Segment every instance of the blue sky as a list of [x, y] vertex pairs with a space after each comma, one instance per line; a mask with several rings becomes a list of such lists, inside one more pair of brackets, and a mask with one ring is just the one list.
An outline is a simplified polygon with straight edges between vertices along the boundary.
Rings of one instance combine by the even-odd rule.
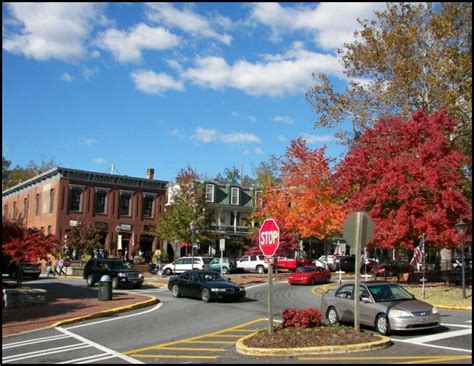
[[61, 166], [107, 173], [113, 163], [120, 174], [144, 178], [148, 167], [155, 168], [155, 179], [173, 180], [180, 169], [190, 165], [198, 172], [212, 178], [227, 168], [243, 165], [245, 174], [250, 174], [259, 162], [268, 160], [272, 154], [283, 155], [292, 138], [304, 137], [312, 149], [326, 145], [328, 155], [337, 159], [345, 151], [333, 135], [340, 129], [314, 129], [314, 122], [318, 117], [303, 96], [312, 83], [312, 72], [326, 72], [333, 83], [342, 88], [347, 81], [337, 55], [337, 48], [352, 40], [353, 31], [360, 28], [355, 18], [374, 18], [373, 12], [386, 6], [382, 3], [107, 3], [3, 3], [2, 154], [15, 165], [25, 166], [31, 159], [38, 162], [52, 158]]

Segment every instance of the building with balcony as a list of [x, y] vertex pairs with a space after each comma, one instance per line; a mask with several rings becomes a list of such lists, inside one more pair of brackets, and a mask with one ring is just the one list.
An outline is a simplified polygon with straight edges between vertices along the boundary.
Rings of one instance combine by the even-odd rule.
[[2, 213], [4, 218], [15, 220], [21, 219], [26, 227], [36, 227], [46, 234], [53, 234], [60, 239], [62, 244], [67, 245], [67, 235], [69, 230], [81, 223], [94, 225], [101, 232], [101, 243], [109, 254], [115, 256], [127, 253], [130, 259], [141, 251], [146, 258], [150, 258], [155, 249], [163, 249], [158, 240], [148, 234], [156, 224], [157, 217], [163, 213], [164, 199], [168, 182], [153, 179], [154, 169], [147, 169], [147, 178], [142, 178], [56, 167], [2, 192]]
[[[257, 207], [261, 207], [262, 202], [261, 197], [262, 191], [256, 188], [246, 188], [239, 185], [225, 184], [215, 181], [202, 181], [205, 187], [205, 200], [208, 207], [214, 211], [215, 221], [208, 230], [215, 233], [216, 241], [209, 246], [209, 255], [217, 255], [219, 253], [219, 241], [222, 237], [226, 239], [226, 255], [232, 257], [240, 257], [243, 253], [243, 244], [249, 244], [250, 240], [251, 228], [255, 227], [255, 223], [251, 220], [251, 214]], [[171, 205], [173, 196], [179, 189], [179, 185], [168, 186], [167, 205]], [[168, 243], [163, 247], [173, 250], [175, 258], [185, 254], [179, 251], [178, 243]]]

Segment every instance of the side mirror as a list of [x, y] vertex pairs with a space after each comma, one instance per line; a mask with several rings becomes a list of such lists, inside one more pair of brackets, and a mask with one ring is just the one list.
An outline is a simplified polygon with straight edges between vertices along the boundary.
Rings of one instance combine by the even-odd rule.
[[372, 300], [369, 298], [365, 297], [361, 297], [361, 301], [364, 303], [372, 303]]

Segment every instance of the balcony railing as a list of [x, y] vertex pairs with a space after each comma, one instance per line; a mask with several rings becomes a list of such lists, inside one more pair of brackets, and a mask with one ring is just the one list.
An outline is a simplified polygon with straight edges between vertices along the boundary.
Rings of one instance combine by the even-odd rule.
[[213, 230], [222, 231], [228, 233], [248, 233], [249, 231], [249, 227], [247, 226], [242, 226], [224, 225], [213, 225], [212, 228]]

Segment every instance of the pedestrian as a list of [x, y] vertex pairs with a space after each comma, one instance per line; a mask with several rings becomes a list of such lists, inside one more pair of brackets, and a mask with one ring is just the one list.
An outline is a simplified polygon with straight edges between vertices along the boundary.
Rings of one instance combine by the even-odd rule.
[[[50, 257], [48, 257], [47, 262], [46, 272], [46, 276], [48, 279], [52, 271], [52, 262]], [[53, 278], [54, 276], [54, 270], [53, 272]]]
[[64, 269], [64, 260], [61, 258], [59, 261], [59, 275], [60, 275], [64, 273], [65, 276], [66, 274], [66, 273]]
[[58, 277], [60, 273], [59, 270], [59, 260], [60, 259], [56, 258], [54, 264], [54, 272], [53, 272], [56, 278], [56, 274]]

